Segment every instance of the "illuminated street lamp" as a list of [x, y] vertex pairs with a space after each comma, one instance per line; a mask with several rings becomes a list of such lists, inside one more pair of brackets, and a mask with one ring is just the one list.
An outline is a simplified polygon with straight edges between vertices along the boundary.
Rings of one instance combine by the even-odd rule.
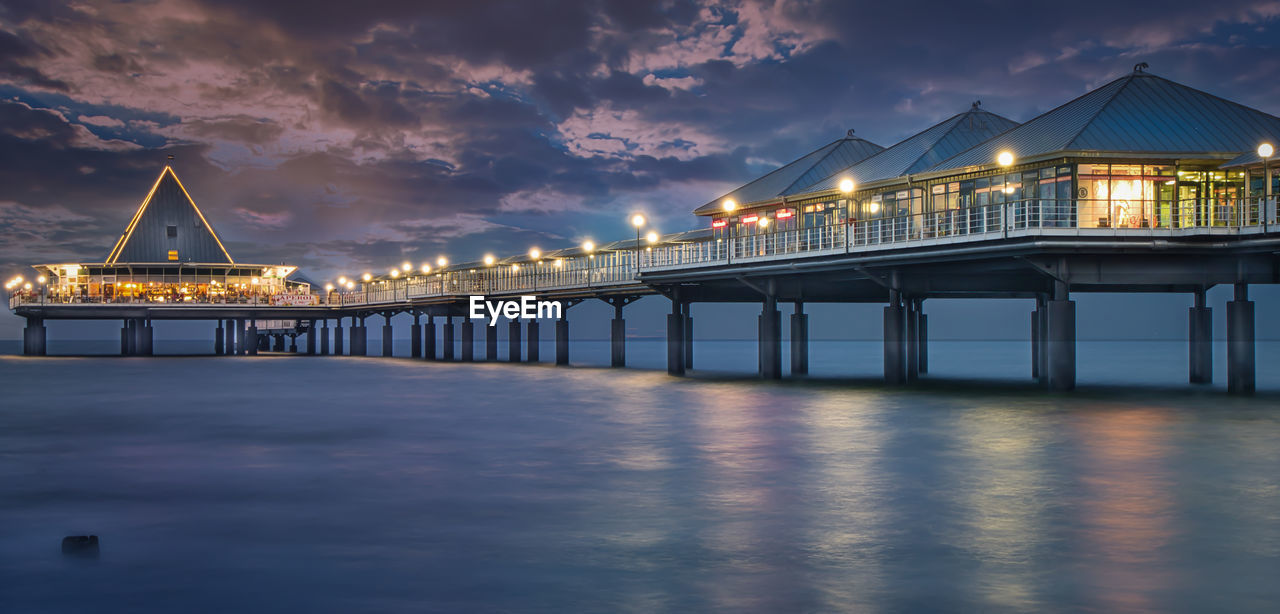
[[582, 244], [582, 248], [585, 253], [589, 253], [593, 252], [595, 248], [595, 244], [592, 241], [588, 240]]
[[651, 231], [646, 235], [646, 239], [648, 243], [653, 244], [658, 241], [659, 235], [655, 232]]
[[839, 183], [839, 189], [842, 193], [847, 194], [852, 193], [855, 187], [855, 184], [853, 180], [848, 178], [844, 178]]
[[407, 261], [402, 264], [402, 270], [407, 273], [408, 272], [412, 269], [412, 264]]
[[636, 214], [631, 218], [631, 222], [636, 231], [635, 256], [635, 266], [637, 273], [639, 272], [640, 254], [640, 230], [644, 225], [646, 221], [644, 216], [640, 214]]
[[727, 198], [722, 202], [722, 207], [725, 212], [732, 212], [736, 209], [737, 205], [736, 201], [731, 198]]
[[529, 253], [530, 258], [535, 261], [538, 261], [542, 255], [540, 249], [535, 247], [530, 250]]
[[1012, 153], [1006, 150], [998, 153], [996, 160], [999, 166], [1004, 167], [1011, 166], [1014, 162], [1014, 157]]
[[1274, 153], [1274, 147], [1269, 143], [1263, 143], [1258, 146], [1257, 152], [1258, 156], [1262, 158], [1264, 162], [1264, 180], [1265, 184], [1264, 191], [1264, 196], [1269, 204], [1272, 193], [1272, 183], [1269, 166], [1269, 159]]
[[420, 268], [420, 270], [423, 274], [427, 274], [431, 272], [431, 267], [429, 263], [423, 263]]
[[448, 265], [448, 261], [446, 257], [440, 256], [437, 260], [437, 264], [440, 268], [444, 268]]
[[366, 273], [362, 275], [362, 280], [367, 283], [368, 282], [372, 280], [372, 276], [370, 273]]
[[495, 257], [491, 254], [487, 254], [483, 257], [483, 261], [486, 266], [492, 266], [495, 261]]

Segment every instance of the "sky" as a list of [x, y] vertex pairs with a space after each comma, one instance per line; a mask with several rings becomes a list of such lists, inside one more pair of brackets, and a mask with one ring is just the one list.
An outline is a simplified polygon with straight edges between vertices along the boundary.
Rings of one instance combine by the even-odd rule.
[[455, 261], [627, 237], [629, 214], [643, 210], [663, 233], [699, 227], [692, 209], [853, 129], [859, 136], [886, 147], [980, 101], [985, 109], [1022, 122], [1146, 63], [1154, 73], [1280, 116], [1280, 1], [1032, 3], [1028, 2], [674, 1], [661, 2], [222, 0], [103, 2], [0, 0], [0, 277], [28, 274], [27, 263], [103, 259], [165, 163], [166, 155], [237, 261], [295, 264], [315, 282], [445, 256]]

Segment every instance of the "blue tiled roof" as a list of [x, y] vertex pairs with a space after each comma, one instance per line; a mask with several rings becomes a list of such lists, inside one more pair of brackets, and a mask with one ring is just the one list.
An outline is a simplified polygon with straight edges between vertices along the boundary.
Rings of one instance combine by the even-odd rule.
[[821, 178], [882, 151], [883, 147], [857, 137], [849, 137], [832, 142], [814, 151], [696, 209], [695, 214], [704, 214], [720, 210], [724, 199], [731, 198], [740, 204], [759, 203], [779, 198], [794, 186]]
[[1254, 149], [1259, 142], [1280, 138], [1280, 118], [1148, 73], [1135, 72], [1107, 84], [1027, 122], [1018, 127], [942, 162], [928, 171], [941, 171], [992, 164], [998, 152], [1008, 150], [1018, 159], [1043, 157], [1060, 152], [1100, 152], [1162, 154], [1234, 155]]
[[820, 192], [835, 189], [841, 180], [848, 178], [859, 184], [902, 176], [928, 168], [947, 158], [1017, 126], [1016, 122], [976, 107], [968, 111], [955, 115], [858, 163], [838, 170], [817, 181], [806, 183], [797, 182], [786, 195]]

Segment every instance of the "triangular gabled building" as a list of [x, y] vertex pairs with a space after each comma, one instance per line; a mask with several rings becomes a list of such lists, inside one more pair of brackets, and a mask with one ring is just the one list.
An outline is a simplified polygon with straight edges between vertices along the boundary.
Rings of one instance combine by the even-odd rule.
[[310, 284], [289, 279], [297, 267], [289, 265], [248, 264], [234, 261], [208, 219], [195, 203], [171, 167], [165, 166], [104, 261], [32, 265], [47, 280], [50, 299], [71, 303], [261, 303], [282, 300], [278, 297], [305, 293]]
[[233, 260], [214, 230], [185, 189], [171, 167], [166, 166], [106, 259], [106, 264], [177, 262], [232, 264]]

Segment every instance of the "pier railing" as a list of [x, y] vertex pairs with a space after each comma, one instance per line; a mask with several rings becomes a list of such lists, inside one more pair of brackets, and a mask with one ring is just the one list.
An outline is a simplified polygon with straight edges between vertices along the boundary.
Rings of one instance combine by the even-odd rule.
[[[538, 260], [512, 259], [488, 265], [364, 282], [353, 290], [325, 292], [314, 296], [313, 306], [328, 307], [392, 305], [424, 298], [534, 293], [640, 285], [645, 272], [684, 270], [726, 265], [1031, 236], [1118, 237], [1170, 237], [1204, 235], [1244, 235], [1277, 231], [1276, 198], [1223, 200], [1207, 199], [1171, 202], [1137, 202], [1121, 206], [1109, 201], [1028, 199], [946, 211], [882, 216], [808, 228], [771, 227], [744, 235], [713, 236], [596, 252], [546, 256]], [[9, 296], [10, 308], [33, 304], [94, 304], [153, 303], [149, 299], [60, 294], [41, 288], [17, 291]], [[184, 299], [183, 304], [225, 305], [272, 304], [267, 296], [238, 297], [234, 301], [197, 296]]]

